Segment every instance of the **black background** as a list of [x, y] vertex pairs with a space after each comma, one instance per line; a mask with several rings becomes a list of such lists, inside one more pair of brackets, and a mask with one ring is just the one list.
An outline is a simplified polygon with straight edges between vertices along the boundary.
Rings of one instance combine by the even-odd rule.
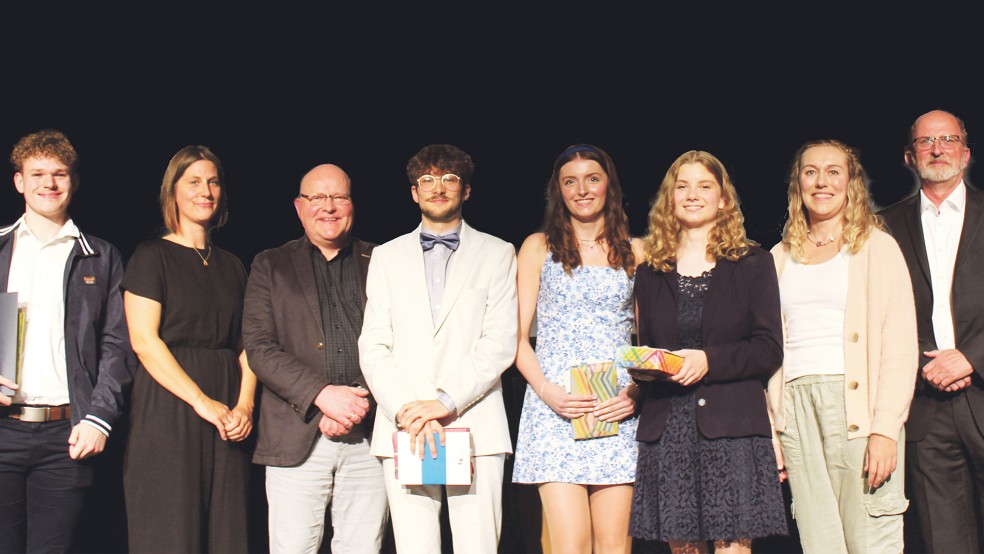
[[[704, 149], [718, 156], [728, 168], [740, 194], [750, 235], [768, 247], [777, 242], [785, 213], [785, 181], [791, 157], [801, 142], [834, 137], [860, 149], [876, 202], [886, 206], [913, 191], [913, 180], [901, 156], [911, 120], [929, 109], [946, 108], [964, 118], [971, 133], [984, 128], [984, 110], [971, 83], [981, 60], [980, 49], [958, 31], [917, 36], [919, 16], [899, 16], [857, 6], [843, 14], [832, 8], [772, 10], [748, 5], [694, 4], [674, 10], [628, 11], [565, 3], [564, 8], [538, 15], [516, 6], [464, 12], [455, 4], [421, 11], [370, 4], [357, 10], [177, 7], [144, 13], [102, 6], [11, 9], [1, 41], [5, 57], [0, 147], [6, 156], [19, 136], [50, 126], [66, 132], [80, 154], [81, 186], [70, 211], [82, 229], [116, 243], [125, 255], [160, 228], [157, 193], [167, 160], [185, 144], [205, 144], [222, 159], [228, 178], [231, 220], [213, 239], [240, 256], [248, 268], [255, 253], [301, 235], [292, 204], [302, 174], [324, 161], [339, 164], [351, 175], [356, 203], [356, 235], [380, 243], [412, 229], [420, 218], [403, 171], [408, 158], [428, 143], [453, 143], [471, 154], [477, 166], [464, 216], [473, 226], [518, 244], [542, 222], [544, 186], [555, 158], [567, 145], [586, 141], [606, 149], [615, 161], [624, 188], [632, 233], [643, 235], [650, 200], [671, 161], [688, 149]], [[13, 221], [23, 210], [23, 202], [9, 185], [0, 189], [0, 221]], [[946, 23], [957, 24], [962, 15], [950, 12]]]
[[[687, 149], [706, 149], [724, 161], [740, 194], [749, 235], [769, 248], [777, 242], [786, 211], [785, 181], [793, 152], [806, 140], [834, 137], [860, 149], [875, 201], [884, 207], [913, 192], [914, 182], [901, 157], [909, 126], [918, 115], [935, 108], [948, 109], [966, 120], [973, 152], [975, 132], [984, 132], [984, 109], [976, 89], [982, 55], [967, 7], [950, 3], [915, 8], [829, 3], [778, 7], [755, 3], [645, 4], [636, 9], [571, 2], [560, 4], [361, 4], [357, 7], [301, 8], [271, 4], [34, 4], [0, 8], [0, 148], [6, 156], [19, 137], [45, 127], [65, 131], [79, 152], [81, 183], [70, 212], [82, 230], [115, 243], [127, 257], [139, 242], [158, 234], [161, 223], [157, 194], [167, 161], [186, 144], [207, 144], [224, 161], [232, 219], [212, 238], [250, 265], [254, 254], [302, 235], [292, 204], [301, 176], [317, 163], [337, 163], [352, 176], [357, 236], [380, 243], [412, 229], [420, 219], [404, 173], [406, 160], [425, 144], [452, 143], [471, 154], [477, 167], [464, 215], [472, 226], [518, 244], [541, 224], [545, 184], [556, 156], [570, 144], [588, 142], [609, 151], [619, 171], [633, 235], [644, 235], [649, 202], [671, 162]], [[118, 501], [110, 482], [101, 506], [110, 516], [88, 514], [90, 548], [116, 549], [122, 536]], [[13, 222], [24, 210], [10, 179], [0, 190], [0, 222]], [[515, 546], [515, 514], [505, 514], [503, 547]], [[794, 542], [778, 542], [774, 551], [797, 548]], [[254, 521], [262, 536], [262, 505]]]

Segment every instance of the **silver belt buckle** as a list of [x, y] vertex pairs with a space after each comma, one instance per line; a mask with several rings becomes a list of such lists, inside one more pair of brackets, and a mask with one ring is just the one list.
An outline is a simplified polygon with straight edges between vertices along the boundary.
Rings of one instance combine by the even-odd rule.
[[21, 415], [20, 420], [23, 422], [46, 422], [48, 414], [48, 407], [30, 406], [21, 406]]

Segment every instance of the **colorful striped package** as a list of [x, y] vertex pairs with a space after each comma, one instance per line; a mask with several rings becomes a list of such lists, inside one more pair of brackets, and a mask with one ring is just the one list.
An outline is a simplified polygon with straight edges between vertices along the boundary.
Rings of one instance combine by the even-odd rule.
[[[602, 362], [581, 364], [571, 368], [571, 394], [578, 395], [595, 395], [599, 404], [618, 395], [616, 367], [611, 361]], [[574, 440], [590, 439], [618, 435], [618, 422], [606, 422], [598, 419], [589, 413], [571, 420]]]
[[643, 346], [622, 346], [616, 352], [615, 364], [619, 367], [625, 368], [630, 375], [641, 380], [650, 380], [661, 379], [671, 375], [676, 375], [682, 368], [684, 357], [672, 353], [668, 350]]

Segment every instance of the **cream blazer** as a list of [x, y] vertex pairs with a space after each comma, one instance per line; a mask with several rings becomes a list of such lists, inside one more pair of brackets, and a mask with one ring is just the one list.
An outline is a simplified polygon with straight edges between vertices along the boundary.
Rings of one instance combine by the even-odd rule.
[[396, 412], [405, 404], [412, 401], [436, 399], [441, 389], [449, 395], [457, 408], [457, 418], [441, 422], [447, 427], [467, 427], [471, 430], [473, 455], [511, 453], [512, 447], [503, 401], [500, 375], [514, 363], [517, 348], [518, 310], [516, 287], [516, 252], [512, 244], [478, 231], [463, 222], [459, 247], [453, 255], [437, 324], [432, 319], [422, 250], [419, 241], [420, 228], [377, 247], [373, 252], [366, 284], [367, 301], [359, 344], [361, 368], [378, 406], [371, 445], [371, 454], [382, 457], [392, 457]]
[[[864, 437], [874, 433], [898, 440], [913, 397], [919, 359], [915, 307], [908, 269], [898, 245], [890, 235], [875, 228], [859, 252], [850, 257], [848, 269], [848, 289], [844, 331], [845, 369], [845, 403], [849, 439]], [[785, 414], [783, 405], [784, 369], [780, 368], [769, 381], [767, 394], [770, 411], [777, 431], [785, 430]], [[785, 244], [779, 243], [771, 250], [780, 280], [785, 264], [790, 256]], [[803, 283], [802, 286], [822, 287], [824, 283]], [[786, 326], [784, 317], [783, 328], [785, 342]]]

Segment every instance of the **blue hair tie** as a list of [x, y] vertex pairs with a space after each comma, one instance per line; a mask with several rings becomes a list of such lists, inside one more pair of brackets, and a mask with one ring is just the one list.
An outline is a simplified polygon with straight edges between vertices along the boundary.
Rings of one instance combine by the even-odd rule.
[[559, 157], [563, 157], [579, 152], [591, 152], [600, 155], [600, 152], [595, 148], [589, 145], [583, 144], [572, 146], [565, 150]]

